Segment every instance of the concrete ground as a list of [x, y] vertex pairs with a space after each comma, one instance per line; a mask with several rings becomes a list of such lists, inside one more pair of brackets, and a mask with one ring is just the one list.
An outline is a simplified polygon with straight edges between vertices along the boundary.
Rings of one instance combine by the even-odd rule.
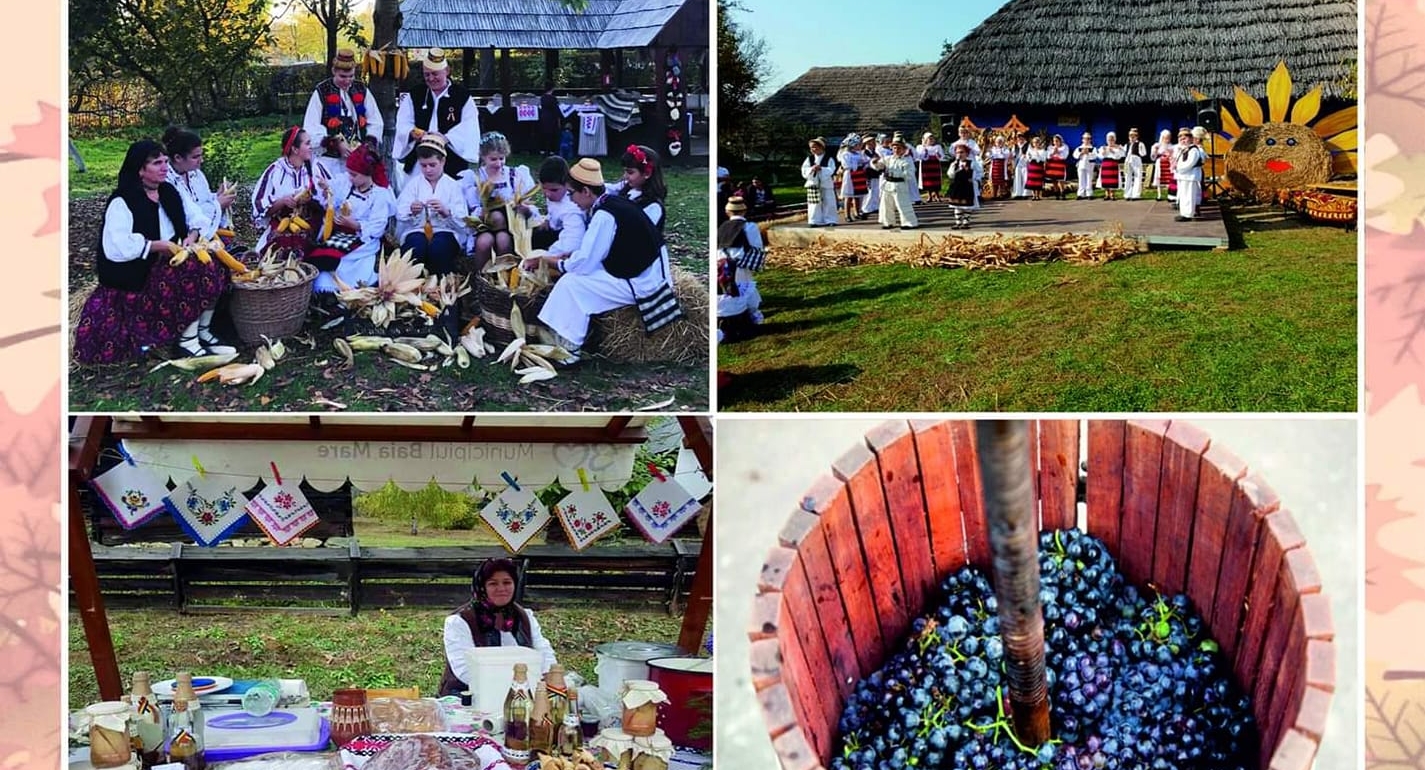
[[[779, 770], [750, 681], [746, 629], [758, 574], [766, 551], [777, 541], [775, 536], [810, 484], [842, 453], [881, 420], [831, 417], [786, 419], [718, 419], [717, 474], [719, 493], [715, 619], [717, 653], [716, 692], [716, 767], [755, 770]], [[1297, 520], [1317, 562], [1333, 608], [1338, 652], [1337, 683], [1330, 722], [1315, 765], [1320, 768], [1355, 768], [1363, 755], [1358, 717], [1363, 696], [1358, 675], [1361, 581], [1357, 420], [1349, 419], [1228, 419], [1192, 420], [1265, 477]]]

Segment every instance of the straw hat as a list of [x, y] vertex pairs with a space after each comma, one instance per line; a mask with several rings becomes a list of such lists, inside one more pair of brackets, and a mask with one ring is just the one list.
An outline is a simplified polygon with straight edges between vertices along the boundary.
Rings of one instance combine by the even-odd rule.
[[347, 71], [351, 71], [356, 69], [357, 63], [356, 56], [353, 50], [342, 48], [337, 50], [335, 57], [331, 63], [332, 70]]
[[569, 174], [570, 178], [588, 186], [604, 186], [605, 182], [602, 175], [602, 168], [598, 161], [590, 158], [583, 158], [571, 167]]
[[1191, 132], [1194, 138], [1200, 140], [1206, 137], [1208, 133], [1204, 127], [1200, 126], [1195, 126]]
[[424, 71], [438, 71], [445, 70], [449, 67], [444, 50], [440, 48], [432, 48], [428, 50], [425, 60], [422, 65]]
[[826, 146], [826, 141], [824, 137], [820, 136], [816, 136], [809, 140], [809, 145], [816, 145], [820, 146], [824, 149]]
[[426, 133], [421, 138], [417, 145], [417, 149], [424, 148], [430, 148], [437, 151], [444, 157], [448, 157], [448, 141], [441, 135], [433, 133]]
[[730, 197], [725, 205], [726, 212], [730, 215], [744, 214], [747, 210], [744, 200], [741, 195], [735, 195]]

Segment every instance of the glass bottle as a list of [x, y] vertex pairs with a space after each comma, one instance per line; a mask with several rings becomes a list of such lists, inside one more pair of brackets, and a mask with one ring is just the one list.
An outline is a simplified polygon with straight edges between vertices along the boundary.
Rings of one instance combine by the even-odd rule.
[[549, 717], [556, 735], [559, 728], [563, 723], [566, 715], [569, 711], [569, 697], [568, 688], [564, 678], [565, 670], [560, 664], [556, 663], [549, 670], [546, 675], [546, 683], [549, 695], [550, 705], [550, 712]]
[[140, 758], [141, 766], [145, 770], [163, 762], [164, 727], [163, 718], [156, 699], [152, 692], [150, 682], [150, 673], [146, 671], [136, 671], [133, 676], [132, 689], [129, 700], [132, 709], [131, 722], [131, 733], [134, 748]]
[[167, 757], [168, 762], [180, 764], [187, 770], [206, 770], [205, 749], [200, 737], [196, 734], [193, 714], [189, 709], [189, 701], [176, 695], [174, 702], [173, 713], [170, 721]]
[[504, 755], [506, 762], [515, 767], [524, 767], [530, 761], [530, 720], [532, 709], [532, 697], [527, 680], [527, 665], [523, 663], [516, 663], [513, 668], [514, 676], [504, 704]]
[[175, 674], [176, 683], [174, 694], [175, 700], [180, 697], [188, 702], [188, 712], [192, 722], [192, 731], [201, 744], [206, 745], [205, 732], [206, 714], [202, 711], [200, 701], [194, 690], [191, 672], [181, 671]]
[[576, 694], [571, 692], [567, 698], [567, 705], [562, 722], [557, 729], [558, 733], [556, 751], [558, 755], [569, 757], [574, 756], [582, 747], [582, 733], [579, 720], [579, 714]]
[[551, 702], [546, 681], [542, 680], [536, 686], [531, 715], [530, 728], [530, 743], [531, 755], [535, 756], [537, 752], [552, 753], [554, 745], [555, 725], [551, 718]]

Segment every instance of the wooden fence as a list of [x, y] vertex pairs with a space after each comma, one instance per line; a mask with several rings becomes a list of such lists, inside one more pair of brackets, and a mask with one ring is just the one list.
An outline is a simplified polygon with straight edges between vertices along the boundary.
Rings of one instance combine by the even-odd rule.
[[[811, 770], [829, 765], [839, 716], [857, 680], [879, 667], [926, 606], [941, 578], [965, 564], [990, 569], [990, 547], [972, 421], [886, 423], [849, 450], [808, 492], [803, 508], [793, 512], [763, 567], [750, 628], [753, 682], [784, 770]], [[1090, 422], [1088, 439], [1087, 532], [1103, 540], [1128, 579], [1139, 584], [1150, 580], [1165, 593], [1187, 592], [1252, 701], [1262, 740], [1260, 768], [1308, 770], [1324, 727], [1335, 678], [1332, 620], [1315, 565], [1292, 518], [1263, 479], [1189, 423], [1143, 420]], [[1031, 463], [1042, 531], [1074, 526], [1080, 435], [1077, 421], [1032, 422]]]

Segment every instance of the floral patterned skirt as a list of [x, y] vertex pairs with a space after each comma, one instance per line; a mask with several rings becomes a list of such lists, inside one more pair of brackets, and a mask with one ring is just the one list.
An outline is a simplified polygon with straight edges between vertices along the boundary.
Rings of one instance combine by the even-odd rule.
[[100, 285], [85, 302], [75, 333], [74, 358], [81, 363], [116, 363], [139, 358], [147, 347], [163, 346], [176, 342], [182, 331], [197, 319], [203, 311], [212, 308], [229, 286], [230, 276], [228, 269], [215, 260], [206, 266], [193, 256], [176, 267], [170, 266], [165, 258], [156, 260], [143, 291], [133, 292]]

